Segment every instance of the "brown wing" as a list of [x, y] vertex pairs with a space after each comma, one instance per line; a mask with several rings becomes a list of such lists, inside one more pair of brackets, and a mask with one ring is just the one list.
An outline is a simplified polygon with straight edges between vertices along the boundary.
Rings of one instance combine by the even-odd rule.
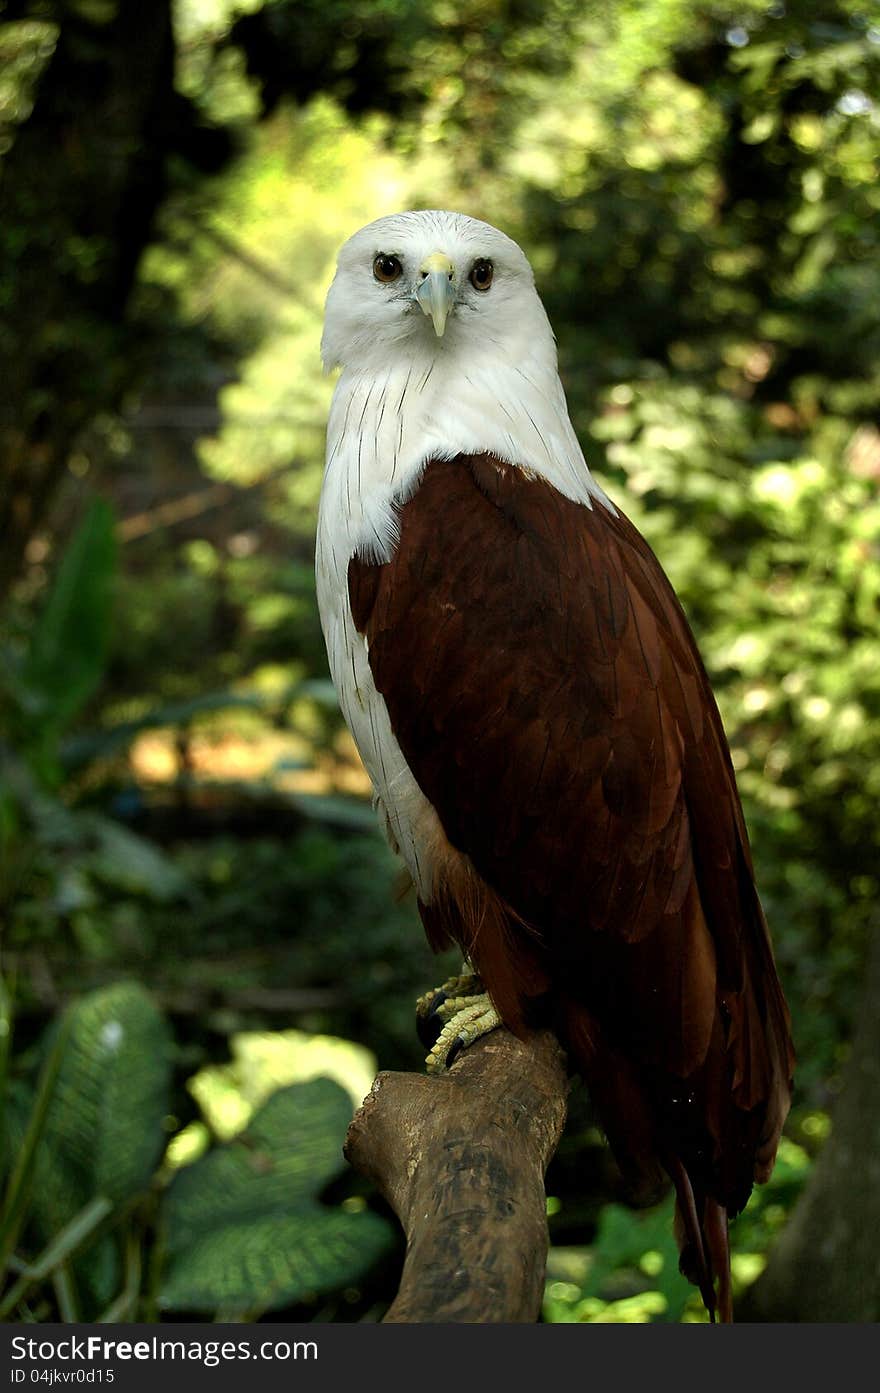
[[603, 1057], [629, 1060], [658, 1110], [660, 1135], [686, 1136], [687, 1161], [733, 1209], [745, 1202], [755, 1173], [768, 1169], [787, 1108], [792, 1059], [784, 1003], [753, 878], [747, 837], [721, 721], [696, 647], [674, 593], [647, 544], [627, 520], [598, 504], [591, 510], [566, 499], [550, 486], [485, 455], [430, 462], [416, 493], [400, 510], [400, 543], [393, 561], [378, 567], [353, 559], [348, 582], [355, 622], [368, 641], [371, 668], [405, 757], [453, 844], [537, 937], [576, 1050], [588, 1054], [587, 1036], [601, 1033]]

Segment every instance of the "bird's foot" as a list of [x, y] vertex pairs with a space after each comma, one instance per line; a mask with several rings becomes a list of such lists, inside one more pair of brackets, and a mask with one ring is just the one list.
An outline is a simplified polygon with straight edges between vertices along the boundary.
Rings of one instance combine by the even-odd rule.
[[416, 1026], [420, 1041], [427, 1050], [433, 1047], [443, 1027], [456, 1011], [471, 1003], [473, 997], [484, 991], [481, 979], [469, 970], [466, 962], [461, 974], [451, 977], [440, 986], [432, 989], [417, 999], [416, 1006]]
[[428, 1073], [439, 1073], [451, 1066], [461, 1050], [502, 1023], [478, 975], [467, 973], [453, 978], [420, 998], [417, 1003], [417, 1026], [420, 1039], [429, 1051], [425, 1061]]

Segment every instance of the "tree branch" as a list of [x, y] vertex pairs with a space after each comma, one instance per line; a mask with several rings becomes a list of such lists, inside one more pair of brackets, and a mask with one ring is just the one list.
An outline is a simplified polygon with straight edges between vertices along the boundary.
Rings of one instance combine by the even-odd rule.
[[522, 1041], [498, 1029], [465, 1051], [443, 1077], [382, 1072], [350, 1126], [344, 1150], [348, 1161], [377, 1185], [399, 1218], [407, 1236], [407, 1252], [398, 1295], [384, 1319], [389, 1322], [533, 1322], [540, 1312], [548, 1243], [543, 1175], [560, 1139], [565, 1120], [568, 1085], [563, 1052], [552, 1033], [539, 1032]]

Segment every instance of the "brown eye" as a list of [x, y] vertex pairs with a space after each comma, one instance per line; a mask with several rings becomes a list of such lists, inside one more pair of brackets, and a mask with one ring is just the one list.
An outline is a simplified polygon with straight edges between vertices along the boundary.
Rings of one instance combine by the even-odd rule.
[[477, 259], [474, 263], [469, 276], [470, 283], [479, 291], [487, 291], [492, 284], [494, 272], [493, 262], [486, 259]]
[[398, 279], [402, 273], [402, 265], [397, 256], [380, 253], [375, 256], [373, 263], [373, 273], [376, 280], [385, 283], [390, 283]]

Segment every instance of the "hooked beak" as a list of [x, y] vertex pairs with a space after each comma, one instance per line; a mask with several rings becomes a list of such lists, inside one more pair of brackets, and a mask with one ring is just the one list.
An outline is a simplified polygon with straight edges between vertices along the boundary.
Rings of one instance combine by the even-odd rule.
[[425, 315], [431, 317], [437, 338], [443, 338], [448, 315], [454, 303], [455, 293], [453, 286], [454, 265], [446, 255], [436, 251], [425, 259], [419, 269], [422, 282], [414, 297]]

